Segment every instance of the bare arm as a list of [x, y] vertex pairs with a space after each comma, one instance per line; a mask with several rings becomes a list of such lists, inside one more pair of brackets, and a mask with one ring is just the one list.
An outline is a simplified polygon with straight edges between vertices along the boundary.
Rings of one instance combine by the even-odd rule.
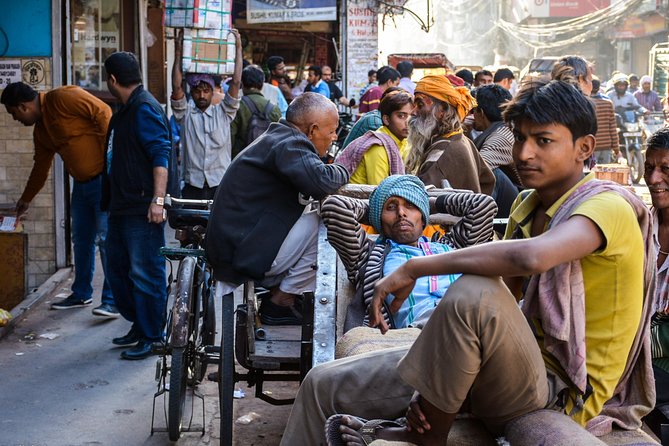
[[183, 77], [182, 72], [183, 46], [184, 29], [177, 29], [175, 36], [175, 46], [174, 63], [172, 69], [172, 93], [171, 98], [175, 100], [183, 99], [184, 93], [182, 86]]
[[229, 87], [228, 94], [234, 98], [239, 100], [239, 93], [241, 86], [241, 74], [243, 66], [243, 62], [242, 47], [241, 38], [238, 30], [232, 28], [231, 32], [235, 35], [235, 46], [236, 52], [234, 73]]
[[429, 275], [441, 275], [458, 273], [488, 276], [519, 277], [542, 273], [560, 264], [583, 258], [601, 247], [605, 242], [603, 234], [594, 222], [586, 217], [575, 215], [563, 223], [539, 236], [530, 239], [495, 242], [454, 251], [439, 255], [413, 258], [389, 275], [376, 283], [373, 300], [370, 306], [370, 326], [379, 328], [384, 334], [388, 329], [381, 314], [381, 305], [387, 295], [392, 293], [395, 297], [390, 308], [391, 312], [397, 312], [414, 287], [417, 278]]

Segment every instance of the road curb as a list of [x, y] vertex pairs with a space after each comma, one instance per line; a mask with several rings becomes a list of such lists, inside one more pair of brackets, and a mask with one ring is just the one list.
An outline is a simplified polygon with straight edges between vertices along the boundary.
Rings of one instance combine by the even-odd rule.
[[18, 304], [15, 308], [10, 311], [12, 317], [6, 326], [0, 328], [0, 340], [13, 331], [15, 325], [26, 317], [43, 299], [51, 294], [62, 283], [68, 279], [72, 272], [72, 267], [60, 269], [35, 290], [27, 295], [23, 301]]

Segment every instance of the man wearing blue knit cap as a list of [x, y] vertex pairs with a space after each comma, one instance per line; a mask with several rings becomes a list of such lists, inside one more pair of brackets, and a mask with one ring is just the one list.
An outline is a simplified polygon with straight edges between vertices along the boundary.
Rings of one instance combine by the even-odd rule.
[[[498, 210], [493, 198], [485, 194], [452, 192], [436, 197], [429, 197], [422, 182], [414, 175], [393, 175], [384, 179], [370, 196], [369, 201], [336, 195], [326, 198], [321, 207], [321, 215], [328, 232], [328, 239], [337, 252], [346, 269], [349, 280], [356, 286], [356, 293], [348, 309], [344, 331], [367, 324], [366, 309], [371, 300], [375, 283], [413, 257], [436, 254], [488, 241], [493, 234], [492, 219]], [[323, 422], [318, 417], [326, 416], [320, 405], [321, 401], [336, 399], [319, 393], [337, 394], [337, 400], [356, 401], [362, 409], [367, 402], [358, 399], [362, 389], [355, 388], [356, 378], [345, 384], [333, 379], [326, 381], [309, 378], [327, 369], [350, 378], [359, 367], [348, 369], [350, 357], [318, 366], [310, 372], [300, 389], [282, 438], [281, 446], [298, 444], [313, 445], [323, 444]], [[459, 275], [428, 276], [424, 281], [417, 281], [411, 295], [397, 313], [384, 315], [391, 328], [411, 326], [422, 327], [446, 289]], [[427, 224], [430, 213], [445, 213], [462, 217], [439, 242], [429, 242], [421, 233]], [[361, 224], [371, 223], [380, 235], [375, 241], [362, 228]]]
[[[328, 239], [335, 248], [346, 268], [349, 279], [359, 292], [351, 305], [347, 319], [347, 329], [360, 325], [367, 325], [366, 308], [371, 300], [374, 283], [382, 277], [389, 274], [411, 258], [442, 253], [489, 240], [492, 234], [492, 218], [497, 210], [493, 200], [487, 195], [455, 192], [437, 197], [429, 197], [422, 182], [414, 175], [392, 175], [383, 180], [370, 196], [368, 204], [362, 200], [341, 196], [332, 196], [326, 199], [322, 206], [322, 218], [328, 230]], [[386, 319], [393, 328], [402, 328], [410, 326], [422, 327], [450, 284], [460, 275], [426, 276], [418, 281], [411, 294], [396, 314], [385, 313]], [[451, 230], [437, 242], [431, 242], [421, 234], [428, 223], [431, 211], [463, 217]], [[366, 219], [380, 235], [375, 241], [367, 235], [361, 225]], [[394, 297], [390, 295], [385, 303], [389, 306]]]

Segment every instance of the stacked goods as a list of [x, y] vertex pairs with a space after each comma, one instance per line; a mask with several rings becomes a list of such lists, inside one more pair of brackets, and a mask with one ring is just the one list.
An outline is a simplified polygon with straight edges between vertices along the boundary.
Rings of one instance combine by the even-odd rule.
[[186, 29], [184, 33], [183, 62], [183, 70], [190, 73], [230, 74], [234, 71], [235, 51], [235, 36], [226, 29], [222, 30], [190, 30]]
[[234, 70], [235, 48], [235, 37], [230, 33], [231, 25], [231, 0], [166, 0], [165, 15], [165, 27], [185, 28], [183, 54], [183, 71], [190, 73], [231, 74]]
[[604, 180], [609, 180], [622, 185], [629, 185], [630, 167], [626, 165], [616, 164], [598, 164], [593, 168], [596, 178]]
[[164, 23], [166, 27], [183, 28], [208, 29], [229, 29], [231, 22], [231, 9], [230, 0], [166, 0]]

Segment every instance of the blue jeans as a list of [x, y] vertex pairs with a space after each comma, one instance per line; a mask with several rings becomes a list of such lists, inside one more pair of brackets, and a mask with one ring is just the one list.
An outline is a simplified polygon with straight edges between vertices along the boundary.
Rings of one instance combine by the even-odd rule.
[[107, 259], [105, 246], [108, 224], [108, 213], [100, 210], [102, 176], [98, 176], [87, 182], [74, 181], [71, 203], [72, 231], [72, 236], [75, 270], [75, 276], [71, 289], [76, 299], [86, 300], [92, 297], [93, 288], [92, 283], [95, 267], [95, 246], [99, 248], [104, 277], [101, 300], [103, 304], [114, 305], [114, 299], [107, 278]]
[[165, 259], [159, 253], [159, 249], [165, 245], [164, 232], [164, 224], [149, 223], [145, 215], [139, 216], [111, 215], [109, 219], [109, 228], [107, 236], [108, 278], [120, 314], [126, 319], [131, 322], [142, 338], [151, 341], [158, 341], [162, 339], [167, 303]]

